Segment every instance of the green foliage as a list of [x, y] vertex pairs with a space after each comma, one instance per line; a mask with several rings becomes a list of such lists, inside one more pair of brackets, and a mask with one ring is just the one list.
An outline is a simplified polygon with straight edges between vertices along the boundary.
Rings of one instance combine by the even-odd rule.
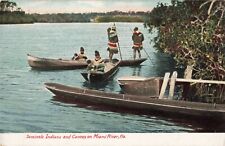
[[81, 22], [144, 22], [147, 14], [149, 13], [147, 12], [127, 12], [115, 11], [104, 13], [68, 13], [48, 14], [27, 14], [26, 15], [24, 11], [16, 11], [12, 12], [8, 11], [0, 11], [0, 16], [1, 16], [0, 20], [0, 24], [7, 24], [26, 23], [36, 23], [34, 22], [42, 23], [62, 23]]
[[15, 24], [28, 23], [32, 23], [34, 22], [34, 18], [30, 15], [25, 15], [24, 13], [20, 12], [10, 12], [4, 13], [6, 12], [2, 13], [0, 11], [0, 24]]
[[18, 11], [22, 11], [21, 8], [17, 8], [17, 4], [15, 2], [11, 2], [7, 0], [1, 0], [0, 3], [0, 12], [11, 12]]
[[159, 50], [173, 55], [177, 62], [178, 66], [184, 67], [191, 64], [194, 68], [194, 72], [193, 76], [198, 79], [225, 80], [225, 55], [225, 18], [224, 14], [225, 6], [225, 1], [215, 0], [207, 0], [195, 1], [185, 0], [181, 2], [176, 0], [172, 0], [173, 4], [169, 6], [162, 4], [160, 4], [155, 8], [151, 12], [148, 17], [148, 21], [144, 25], [149, 28], [150, 33], [157, 28], [158, 34], [154, 39], [156, 46]]
[[0, 24], [12, 24], [29, 23], [33, 23], [34, 21], [34, 20], [33, 16], [27, 15], [25, 13], [21, 8], [17, 7], [17, 4], [14, 2], [13, 2], [6, 0], [1, 0], [0, 3]]
[[79, 14], [81, 13], [75, 14], [66, 14], [60, 13], [58, 14], [33, 14], [31, 15], [35, 18], [35, 22], [44, 23], [63, 23], [68, 22], [66, 23], [73, 22], [90, 22], [90, 21], [89, 17], [85, 17], [85, 14]]
[[137, 16], [126, 16], [118, 15], [116, 16], [98, 16], [95, 18], [95, 22], [144, 22], [144, 21], [143, 17]]

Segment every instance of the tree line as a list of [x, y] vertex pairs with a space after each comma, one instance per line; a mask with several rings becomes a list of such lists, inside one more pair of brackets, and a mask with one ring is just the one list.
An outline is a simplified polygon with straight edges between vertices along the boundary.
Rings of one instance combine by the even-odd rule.
[[143, 11], [136, 12], [132, 11], [126, 12], [118, 11], [114, 11], [103, 13], [94, 13], [96, 12], [90, 13], [67, 13], [47, 14], [26, 14], [20, 7], [19, 8], [15, 2], [11, 2], [7, 0], [4, 0], [0, 1], [0, 24], [9, 24], [30, 23], [60, 23], [81, 22], [144, 22], [145, 18], [145, 16], [150, 12], [141, 12]]
[[144, 22], [145, 18], [145, 15], [128, 15], [128, 13], [119, 14], [115, 13], [68, 13], [48, 14], [24, 14], [26, 13], [22, 11], [20, 12], [0, 12], [0, 16], [1, 16], [0, 20], [0, 24], [22, 23], [63, 23], [82, 22], [86, 23], [89, 22], [99, 22], [97, 23], [104, 22]]

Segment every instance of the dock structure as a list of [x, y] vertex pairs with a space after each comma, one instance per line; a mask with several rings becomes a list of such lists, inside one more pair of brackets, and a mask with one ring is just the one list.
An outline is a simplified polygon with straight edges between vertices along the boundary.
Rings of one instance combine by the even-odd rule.
[[[185, 73], [184, 78], [179, 78], [177, 77], [178, 75], [177, 71], [173, 71], [172, 76], [170, 72], [166, 72], [164, 76], [165, 77], [150, 77], [130, 76], [122, 77], [118, 78], [118, 82], [124, 93], [135, 95], [138, 95], [154, 97], [161, 99], [166, 99], [173, 100], [177, 98], [174, 96], [176, 92], [177, 86], [181, 86], [182, 90], [182, 95], [179, 96], [179, 99], [187, 100], [191, 98], [194, 99], [191, 94], [191, 90], [196, 89], [200, 89], [200, 97], [207, 97], [203, 100], [212, 100], [212, 102], [217, 102], [217, 100], [224, 102], [225, 100], [225, 81], [209, 80], [196, 79], [192, 79], [192, 70], [190, 66], [189, 68]], [[218, 94], [214, 92], [210, 86], [216, 86], [214, 85], [218, 85]], [[195, 83], [197, 88], [192, 88]], [[203, 85], [205, 84], [209, 84], [207, 86]], [[198, 86], [200, 86], [200, 88], [197, 87]]]
[[210, 80], [195, 79], [188, 79], [178, 78], [177, 77], [176, 82], [179, 82], [183, 83], [181, 82], [186, 83], [201, 83], [214, 84], [218, 84], [225, 85], [225, 81]]
[[[169, 85], [169, 94], [168, 99], [173, 99], [175, 87], [175, 85], [183, 85], [183, 92], [182, 97], [184, 98], [188, 98], [189, 90], [190, 90], [190, 86], [193, 84], [198, 84], [196, 83], [203, 84], [213, 84], [222, 85], [224, 90], [223, 89], [223, 93], [225, 89], [225, 81], [211, 80], [194, 79], [191, 79], [189, 74], [188, 76], [190, 77], [186, 78], [177, 78], [177, 73], [178, 72], [174, 71], [171, 77], [172, 78], [168, 78], [168, 73], [165, 73], [165, 78], [164, 76], [163, 82], [160, 92], [160, 96], [158, 97], [163, 97], [165, 92], [165, 88], [167, 87], [163, 86], [164, 85], [166, 84], [167, 85], [165, 82], [167, 81], [168, 82], [167, 80], [169, 80], [170, 84]], [[221, 96], [223, 94], [222, 92]]]

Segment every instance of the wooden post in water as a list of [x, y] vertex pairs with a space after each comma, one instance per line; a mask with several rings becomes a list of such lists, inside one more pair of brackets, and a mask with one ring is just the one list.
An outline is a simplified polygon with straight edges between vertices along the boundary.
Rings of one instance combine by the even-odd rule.
[[167, 74], [166, 72], [163, 80], [163, 82], [160, 92], [159, 99], [162, 99], [163, 97], [168, 83], [170, 74], [168, 71]]
[[175, 86], [177, 75], [177, 71], [174, 71], [171, 77], [170, 82], [169, 95], [168, 99], [169, 97], [169, 99], [173, 99]]

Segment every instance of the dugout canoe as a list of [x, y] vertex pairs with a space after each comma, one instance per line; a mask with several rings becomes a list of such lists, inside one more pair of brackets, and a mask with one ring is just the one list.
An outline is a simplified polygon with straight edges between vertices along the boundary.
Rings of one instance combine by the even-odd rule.
[[139, 58], [141, 59], [137, 59], [133, 60], [135, 59], [125, 60], [121, 60], [120, 62], [120, 66], [135, 66], [139, 65], [148, 59], [146, 58]]
[[89, 70], [85, 70], [87, 71], [81, 73], [81, 74], [84, 78], [85, 80], [90, 82], [92, 83], [103, 82], [109, 79], [118, 71], [120, 62], [120, 61], [116, 59], [114, 60], [112, 61], [114, 62], [105, 62], [104, 64], [105, 66], [104, 71]]
[[53, 70], [68, 69], [77, 69], [86, 68], [87, 66], [87, 64], [85, 60], [79, 61], [74, 60], [58, 59], [42, 58], [38, 57], [28, 54], [27, 53], [28, 62], [29, 66], [33, 68], [31, 69], [48, 70]]
[[[101, 91], [96, 90], [84, 89], [79, 88], [56, 83], [45, 83], [45, 87], [50, 91], [56, 96], [61, 98], [63, 100], [76, 102], [83, 103], [89, 105], [103, 106], [116, 108], [117, 109], [121, 109], [132, 110], [150, 114], [155, 114], [155, 113], [159, 115], [180, 118], [184, 118], [189, 120], [194, 119], [205, 120], [203, 121], [208, 123], [212, 121], [215, 122], [222, 123], [225, 121], [225, 104], [216, 104], [204, 103], [192, 102], [180, 100], [158, 99], [158, 97], [140, 96], [125, 94], [109, 93]], [[216, 124], [212, 123], [210, 124]]]

